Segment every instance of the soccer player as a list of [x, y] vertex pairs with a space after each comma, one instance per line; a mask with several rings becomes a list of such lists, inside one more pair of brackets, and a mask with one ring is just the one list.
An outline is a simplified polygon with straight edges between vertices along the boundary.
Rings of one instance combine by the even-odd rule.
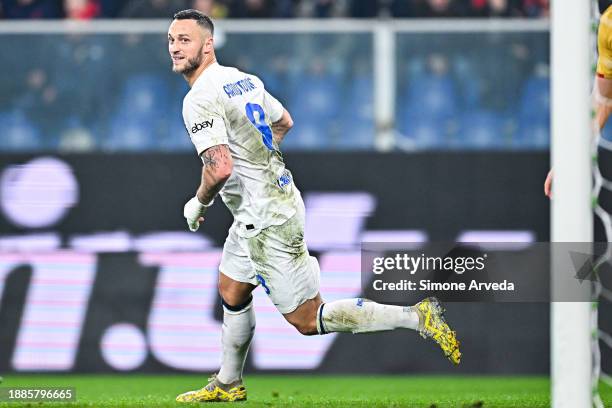
[[[599, 6], [601, 14], [598, 30], [598, 56], [596, 74], [592, 96], [594, 108], [596, 113], [593, 125], [601, 132], [612, 112], [612, 9], [610, 0], [599, 0]], [[552, 198], [552, 185], [554, 172], [552, 168], [546, 178], [544, 185], [544, 192], [547, 197]]]
[[246, 390], [242, 381], [242, 370], [255, 327], [255, 319], [251, 292], [260, 284], [284, 318], [304, 335], [321, 335], [332, 332], [366, 333], [404, 328], [415, 330], [424, 337], [433, 339], [452, 363], [458, 364], [461, 356], [456, 336], [445, 321], [442, 308], [435, 298], [428, 298], [412, 307], [385, 305], [358, 298], [324, 303], [319, 293], [319, 266], [316, 258], [310, 256], [304, 241], [305, 208], [299, 191], [280, 154], [279, 145], [293, 125], [291, 117], [282, 104], [266, 91], [261, 80], [257, 77], [217, 63], [213, 43], [213, 24], [209, 17], [195, 10], [185, 10], [176, 13], [168, 31], [168, 42], [173, 71], [183, 75], [191, 88], [183, 101], [183, 118], [190, 137], [203, 163], [201, 182], [194, 197], [184, 205], [184, 214], [190, 231], [196, 231], [216, 196], [220, 195], [235, 219], [225, 242], [219, 269], [219, 289], [224, 309], [222, 331], [222, 363], [219, 371], [204, 388], [178, 395], [178, 402], [237, 401], [246, 400]]

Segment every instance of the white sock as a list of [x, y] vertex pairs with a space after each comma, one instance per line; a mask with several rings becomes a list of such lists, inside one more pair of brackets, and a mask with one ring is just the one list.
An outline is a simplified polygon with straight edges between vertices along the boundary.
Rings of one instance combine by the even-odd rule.
[[360, 298], [340, 300], [322, 304], [319, 308], [317, 315], [317, 328], [320, 334], [324, 334], [334, 332], [345, 332], [360, 333], [386, 331], [400, 328], [404, 328], [416, 330], [418, 328], [419, 318], [415, 310], [411, 307], [406, 307], [380, 304]]
[[223, 307], [224, 311], [222, 330], [222, 342], [223, 354], [221, 367], [217, 376], [218, 380], [224, 384], [229, 384], [242, 378], [242, 372], [251, 341], [255, 330], [255, 316], [252, 304], [252, 296], [245, 304], [231, 309], [225, 303]]

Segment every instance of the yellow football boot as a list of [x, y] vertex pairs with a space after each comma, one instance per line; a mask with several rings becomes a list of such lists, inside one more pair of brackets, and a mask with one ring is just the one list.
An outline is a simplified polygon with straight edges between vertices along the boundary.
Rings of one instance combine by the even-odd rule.
[[459, 349], [460, 344], [456, 337], [456, 333], [449, 326], [446, 322], [443, 315], [444, 309], [435, 297], [429, 297], [418, 303], [414, 306], [419, 316], [419, 323], [418, 332], [424, 338], [431, 338], [438, 344], [448, 359], [456, 365], [460, 363], [461, 357], [461, 353]]
[[241, 379], [229, 384], [224, 384], [219, 381], [215, 374], [207, 380], [210, 382], [200, 390], [191, 391], [178, 395], [176, 399], [177, 402], [229, 402], [246, 401], [247, 397], [246, 389]]

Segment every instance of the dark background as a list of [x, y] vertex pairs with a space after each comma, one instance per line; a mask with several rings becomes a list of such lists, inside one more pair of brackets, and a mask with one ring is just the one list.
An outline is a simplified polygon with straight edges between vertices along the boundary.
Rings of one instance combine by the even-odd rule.
[[[533, 230], [539, 242], [549, 240], [549, 202], [543, 194], [543, 181], [548, 169], [548, 154], [543, 152], [465, 152], [391, 153], [356, 152], [294, 153], [284, 155], [287, 166], [292, 172], [297, 186], [304, 193], [311, 191], [323, 192], [366, 191], [374, 195], [378, 202], [376, 210], [367, 222], [366, 229], [422, 229], [427, 231], [432, 241], [447, 241], [455, 238], [458, 232], [466, 229]], [[73, 166], [80, 188], [80, 202], [54, 229], [65, 234], [84, 233], [125, 228], [134, 233], [164, 230], [184, 230], [183, 204], [193, 196], [200, 180], [201, 161], [193, 154], [97, 154], [55, 155]], [[224, 241], [232, 217], [222, 205], [215, 205], [208, 214], [204, 230], [220, 244]], [[0, 155], [0, 171], [7, 165], [25, 163], [35, 155]], [[24, 232], [0, 216], [0, 231], [7, 233]]]
[[[378, 199], [378, 205], [364, 229], [421, 229], [428, 232], [431, 241], [446, 241], [455, 239], [459, 231], [467, 229], [516, 230], [534, 230], [538, 241], [549, 240], [549, 203], [542, 193], [542, 183], [548, 169], [548, 154], [540, 152], [434, 152], [414, 154], [332, 153], [295, 153], [285, 155], [286, 162], [302, 192], [368, 191]], [[431, 348], [430, 352], [410, 352], [422, 340], [412, 332], [395, 332], [365, 335], [339, 335], [316, 371], [325, 372], [425, 372], [546, 374], [549, 369], [549, 303], [453, 303], [447, 305], [447, 317], [459, 331], [464, 359], [459, 369], [452, 367]], [[58, 156], [72, 166], [80, 186], [80, 203], [52, 230], [61, 232], [65, 244], [70, 234], [122, 229], [135, 233], [184, 229], [183, 203], [192, 196], [198, 183], [201, 164], [195, 155], [185, 154], [115, 155], [81, 154]], [[116, 321], [130, 321], [144, 330], [157, 274], [156, 269], [138, 266], [135, 253], [99, 254], [97, 275], [74, 369], [85, 372], [112, 371], [100, 357], [99, 338], [104, 328]], [[28, 273], [12, 273], [7, 280], [0, 307], [0, 371], [11, 371], [10, 360], [29, 279]], [[203, 229], [220, 247], [231, 222], [231, 215], [218, 203], [209, 213]], [[10, 164], [24, 163], [33, 157], [24, 155], [1, 155], [0, 170]], [[141, 371], [165, 371], [172, 370], [149, 356]], [[0, 217], [0, 231], [4, 234], [26, 233]], [[604, 328], [610, 322], [603, 316], [601, 324]], [[612, 361], [604, 355], [603, 361]]]

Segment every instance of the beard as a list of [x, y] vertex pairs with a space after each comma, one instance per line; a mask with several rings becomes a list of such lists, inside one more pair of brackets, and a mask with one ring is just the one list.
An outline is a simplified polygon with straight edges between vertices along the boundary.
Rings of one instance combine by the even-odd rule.
[[189, 75], [195, 71], [200, 67], [202, 63], [203, 57], [202, 49], [201, 48], [196, 57], [191, 59], [187, 59], [187, 62], [183, 68], [175, 69], [174, 68], [174, 72], [184, 75]]

